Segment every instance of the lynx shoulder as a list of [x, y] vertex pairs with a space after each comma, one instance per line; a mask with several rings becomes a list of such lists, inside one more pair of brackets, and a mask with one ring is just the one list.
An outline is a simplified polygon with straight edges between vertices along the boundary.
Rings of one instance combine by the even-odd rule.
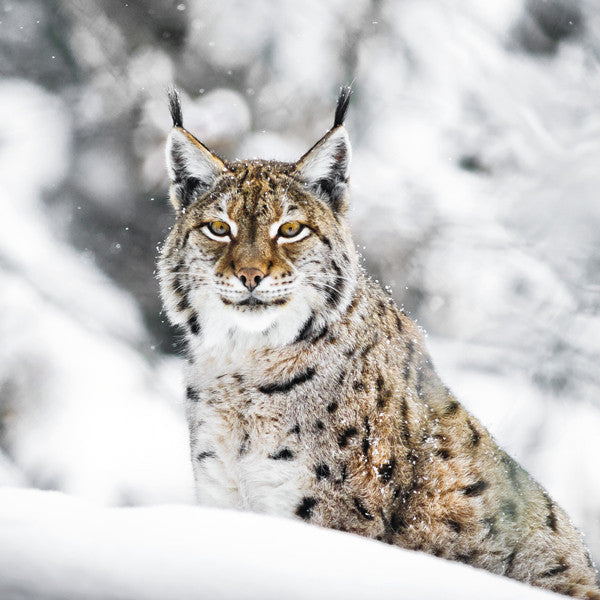
[[600, 598], [600, 589], [591, 558], [567, 516], [529, 475], [497, 445], [478, 420], [467, 412], [438, 378], [418, 329], [360, 268], [346, 218], [351, 148], [343, 123], [351, 91], [343, 89], [332, 128], [296, 164], [262, 160], [227, 162], [214, 154], [183, 127], [181, 108], [175, 91], [170, 96], [174, 125], [167, 143], [167, 162], [171, 183], [170, 196], [178, 218], [163, 247], [159, 265], [162, 300], [171, 321], [185, 330], [188, 345], [187, 404], [192, 458], [198, 502], [284, 515], [466, 563], [561, 593], [584, 598]]

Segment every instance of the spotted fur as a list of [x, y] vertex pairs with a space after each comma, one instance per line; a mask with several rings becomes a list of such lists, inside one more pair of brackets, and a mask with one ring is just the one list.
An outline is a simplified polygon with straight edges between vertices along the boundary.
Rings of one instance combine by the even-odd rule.
[[[483, 426], [460, 405], [436, 375], [419, 330], [359, 267], [346, 218], [350, 146], [343, 122], [350, 93], [342, 92], [333, 128], [295, 164], [270, 161], [222, 161], [184, 129], [178, 96], [170, 95], [174, 123], [167, 149], [172, 201], [178, 216], [164, 246], [159, 264], [162, 299], [170, 320], [184, 330], [188, 342], [187, 405], [197, 498], [203, 503], [285, 515], [470, 564], [564, 594], [585, 598], [600, 598], [596, 572], [578, 533], [565, 514], [527, 473], [497, 446]], [[305, 235], [294, 242], [281, 241], [277, 227], [290, 220], [305, 224]], [[209, 236], [205, 225], [215, 221], [227, 222], [231, 232], [226, 241]], [[247, 269], [264, 276], [252, 291], [239, 274]]]

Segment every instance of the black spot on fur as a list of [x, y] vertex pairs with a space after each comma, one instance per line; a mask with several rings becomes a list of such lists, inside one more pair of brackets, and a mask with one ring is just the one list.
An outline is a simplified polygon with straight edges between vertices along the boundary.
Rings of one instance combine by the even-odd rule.
[[315, 473], [318, 480], [325, 479], [329, 477], [331, 472], [329, 466], [326, 464], [320, 464], [315, 466]]
[[336, 401], [332, 401], [334, 402], [329, 403], [326, 408], [328, 413], [332, 413], [336, 411], [337, 410], [339, 406], [337, 402]]
[[473, 497], [474, 496], [478, 496], [482, 494], [489, 486], [488, 482], [483, 480], [479, 480], [473, 484], [467, 486], [463, 488], [463, 492], [465, 496]]
[[368, 355], [378, 342], [378, 335], [376, 334], [373, 340], [368, 343], [362, 350], [361, 353], [361, 357], [364, 358]]
[[242, 441], [238, 450], [239, 457], [240, 456], [244, 456], [242, 455], [246, 454], [249, 449], [250, 443], [249, 436], [248, 432], [245, 432]]
[[403, 397], [401, 403], [401, 434], [403, 441], [407, 444], [409, 443], [411, 435], [409, 425], [409, 411], [407, 399]]
[[314, 343], [313, 344], [320, 340], [326, 336], [328, 332], [328, 328], [326, 325], [312, 338], [311, 343]]
[[518, 475], [519, 475], [519, 467], [515, 460], [514, 460], [509, 456], [503, 453], [500, 458], [500, 459], [506, 468], [507, 474], [515, 489], [515, 490], [519, 491], [521, 487]]
[[354, 382], [352, 382], [352, 388], [358, 392], [360, 390], [364, 390], [365, 388], [365, 383], [360, 380], [354, 380]]
[[436, 456], [437, 456], [444, 460], [447, 460], [453, 457], [449, 450], [444, 448], [440, 448], [435, 451]]
[[543, 578], [547, 577], [551, 577], [564, 572], [569, 569], [569, 565], [564, 562], [564, 559], [560, 559], [558, 565], [548, 570], [539, 576]]
[[399, 510], [393, 513], [390, 521], [390, 525], [394, 533], [399, 533], [403, 531], [407, 527], [407, 523], [405, 519]]
[[383, 389], [378, 392], [377, 399], [377, 406], [380, 410], [381, 409], [386, 406], [391, 397], [391, 391], [387, 389]]
[[356, 497], [354, 497], [353, 500], [355, 506], [360, 515], [365, 519], [369, 521], [374, 519], [374, 518], [373, 514], [368, 511], [362, 504], [360, 500]]
[[198, 402], [200, 399], [198, 391], [193, 388], [194, 387], [188, 386], [186, 389], [186, 395], [187, 399], [194, 402]]
[[504, 574], [505, 576], [509, 576], [512, 572], [514, 565], [515, 560], [517, 553], [517, 549], [515, 548], [506, 559], [506, 562]]
[[295, 514], [299, 517], [303, 519], [308, 520], [312, 517], [313, 510], [318, 501], [313, 497], [304, 497], [300, 505], [296, 509]]
[[488, 532], [485, 537], [490, 537], [495, 535], [497, 534], [497, 530], [496, 523], [497, 522], [496, 517], [492, 516], [491, 517], [487, 517], [482, 520], [483, 524], [487, 526], [488, 528]]
[[378, 472], [381, 479], [384, 483], [388, 483], [391, 479], [393, 475], [395, 469], [396, 463], [395, 459], [392, 458], [390, 461], [383, 464], [378, 468]]
[[556, 516], [554, 510], [554, 503], [546, 493], [543, 494], [545, 498], [548, 512], [546, 519], [546, 524], [553, 532], [557, 532], [557, 521]]
[[371, 432], [370, 423], [368, 417], [364, 417], [364, 426], [366, 435], [363, 439], [362, 444], [362, 451], [365, 456], [368, 456], [368, 452], [370, 448], [370, 438]]
[[277, 460], [292, 460], [294, 457], [294, 453], [288, 448], [285, 448], [281, 449], [275, 453], [269, 456], [270, 459]]
[[349, 427], [339, 434], [338, 439], [338, 443], [341, 448], [347, 446], [349, 438], [357, 435], [358, 431], [356, 427]]
[[458, 402], [455, 400], [451, 400], [448, 404], [444, 409], [444, 415], [451, 415], [455, 414], [458, 410], [460, 406]]
[[325, 428], [324, 424], [322, 420], [317, 420], [315, 423], [316, 428], [321, 431]]
[[463, 563], [470, 564], [472, 563], [474, 559], [477, 554], [477, 551], [473, 550], [465, 553], [461, 553], [456, 555], [456, 560]]
[[346, 481], [347, 477], [347, 466], [346, 464], [342, 464], [341, 473], [341, 481], [344, 482]]
[[467, 420], [467, 424], [471, 432], [471, 437], [470, 442], [473, 447], [475, 447], [479, 445], [481, 439], [481, 435], [478, 430], [474, 427], [470, 420]]
[[346, 310], [346, 315], [350, 315], [356, 308], [358, 304], [358, 297], [354, 296], [352, 299], [351, 303], [349, 305]]
[[211, 451], [203, 451], [205, 452], [200, 452], [196, 457], [197, 461], [201, 462], [208, 458], [210, 458], [215, 457], [215, 453]]
[[385, 515], [384, 511], [380, 507], [379, 513], [382, 520], [385, 532], [385, 541], [389, 543], [394, 543], [394, 536], [402, 532], [406, 528], [407, 524], [400, 511], [398, 510], [394, 511], [389, 519]]
[[300, 434], [301, 428], [300, 430], [300, 425], [297, 423], [293, 428], [289, 430], [289, 434]]
[[184, 294], [177, 304], [176, 309], [181, 312], [185, 311], [190, 308], [189, 301], [188, 303], [187, 295]]
[[462, 527], [460, 523], [455, 520], [449, 519], [445, 521], [449, 528], [451, 528], [454, 532], [459, 533], [462, 531]]
[[379, 373], [375, 383], [376, 387], [377, 390], [380, 391], [383, 389], [384, 383], [384, 379], [381, 375]]
[[511, 520], [515, 520], [517, 516], [517, 506], [515, 502], [511, 500], [504, 500], [501, 504], [501, 510], [505, 516]]
[[198, 321], [198, 318], [196, 314], [194, 314], [189, 318], [188, 323], [188, 325], [192, 334], [197, 336], [200, 332], [200, 325]]
[[401, 318], [399, 314], [397, 314], [395, 315], [396, 319], [396, 322], [397, 328], [400, 333], [403, 331], [403, 324]]
[[308, 368], [306, 371], [285, 382], [272, 384], [261, 386], [257, 389], [261, 392], [265, 394], [282, 393], [287, 392], [296, 386], [312, 379], [317, 371], [313, 368]]

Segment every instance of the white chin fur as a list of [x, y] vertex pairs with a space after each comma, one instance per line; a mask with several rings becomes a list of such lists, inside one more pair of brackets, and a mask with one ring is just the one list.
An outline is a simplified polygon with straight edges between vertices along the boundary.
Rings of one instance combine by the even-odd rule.
[[311, 313], [309, 302], [296, 292], [287, 304], [251, 310], [247, 308], [242, 310], [226, 305], [215, 296], [205, 297], [197, 306], [201, 307], [199, 313], [202, 324], [202, 334], [198, 341], [198, 350], [209, 350], [226, 354], [256, 348], [280, 346], [290, 343], [297, 335]]

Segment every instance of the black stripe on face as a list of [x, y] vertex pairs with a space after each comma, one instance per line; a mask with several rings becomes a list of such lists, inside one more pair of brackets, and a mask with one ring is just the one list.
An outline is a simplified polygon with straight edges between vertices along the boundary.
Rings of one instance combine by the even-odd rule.
[[194, 313], [189, 319], [188, 321], [188, 325], [192, 334], [195, 335], [199, 335], [201, 330], [201, 327], [198, 320], [198, 316]]
[[314, 322], [315, 317], [313, 312], [307, 320], [300, 331], [297, 336], [292, 343], [296, 343], [307, 340], [311, 332], [312, 326]]
[[190, 305], [187, 298], [187, 294], [186, 296], [185, 293], [179, 301], [176, 307], [177, 311], [182, 312], [190, 308]]
[[341, 300], [344, 285], [344, 281], [341, 269], [339, 267], [335, 261], [331, 261], [331, 267], [335, 274], [333, 282], [328, 285], [331, 287], [327, 287], [326, 302], [331, 308], [335, 308]]
[[286, 382], [277, 383], [260, 386], [258, 390], [264, 394], [283, 393], [290, 391], [293, 388], [298, 385], [306, 382], [313, 378], [316, 373], [315, 368], [310, 368], [291, 379]]

